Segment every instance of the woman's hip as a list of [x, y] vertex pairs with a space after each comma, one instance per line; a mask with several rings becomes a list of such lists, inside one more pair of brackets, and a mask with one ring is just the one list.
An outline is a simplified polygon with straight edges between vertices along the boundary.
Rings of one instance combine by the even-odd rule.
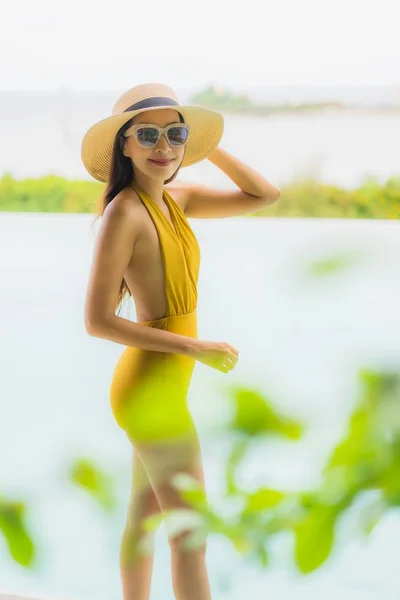
[[195, 361], [184, 356], [158, 352], [146, 351], [128, 347], [123, 352], [114, 370], [110, 388], [110, 402], [113, 414], [119, 425], [124, 429], [128, 428], [137, 435], [143, 430], [143, 435], [149, 436], [153, 430], [156, 435], [184, 432], [192, 427], [190, 414], [187, 405], [187, 396]]

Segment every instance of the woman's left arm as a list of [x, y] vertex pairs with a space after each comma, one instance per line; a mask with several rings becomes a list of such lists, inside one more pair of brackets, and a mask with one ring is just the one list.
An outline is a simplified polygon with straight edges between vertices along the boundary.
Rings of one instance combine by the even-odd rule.
[[273, 185], [259, 173], [225, 150], [219, 147], [207, 158], [223, 172], [244, 192], [255, 197], [263, 198], [266, 204], [270, 204], [276, 201], [280, 195], [280, 190]]
[[172, 194], [179, 193], [184, 207], [184, 211], [187, 217], [202, 218], [218, 218], [235, 216], [254, 213], [275, 202], [280, 196], [280, 190], [273, 185], [256, 171], [223, 149], [218, 147], [208, 158], [212, 163], [223, 171], [240, 189], [220, 189], [197, 183], [174, 181], [167, 185]]

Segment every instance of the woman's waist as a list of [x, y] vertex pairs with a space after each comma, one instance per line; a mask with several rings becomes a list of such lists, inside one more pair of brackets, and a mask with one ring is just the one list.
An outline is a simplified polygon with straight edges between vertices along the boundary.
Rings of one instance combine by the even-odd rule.
[[167, 315], [158, 319], [146, 321], [138, 321], [137, 324], [143, 326], [156, 328], [187, 336], [196, 337], [198, 333], [197, 326], [197, 311], [196, 308], [192, 311], [187, 313]]

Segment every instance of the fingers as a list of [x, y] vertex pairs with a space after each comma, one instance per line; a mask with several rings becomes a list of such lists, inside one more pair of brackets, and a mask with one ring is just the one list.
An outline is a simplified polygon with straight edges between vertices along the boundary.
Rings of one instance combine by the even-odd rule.
[[[231, 345], [225, 342], [221, 342], [214, 345], [213, 352], [214, 355], [211, 359], [210, 365], [225, 373], [230, 372], [238, 362], [238, 357], [239, 353], [237, 349]], [[217, 344], [217, 350], [214, 349]]]
[[226, 373], [234, 368], [238, 361], [238, 351], [234, 348], [228, 344], [229, 350], [230, 348], [229, 354], [226, 355], [222, 360], [221, 370]]
[[238, 361], [238, 357], [239, 353], [237, 349], [229, 345], [230, 354], [228, 358], [229, 358], [230, 362], [234, 363], [232, 364], [235, 365]]

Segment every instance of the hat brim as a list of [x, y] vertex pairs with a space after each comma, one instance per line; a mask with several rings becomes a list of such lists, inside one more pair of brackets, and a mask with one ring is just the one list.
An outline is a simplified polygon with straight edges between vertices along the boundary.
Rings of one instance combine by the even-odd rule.
[[[108, 180], [111, 167], [112, 153], [116, 134], [123, 125], [137, 114], [154, 110], [154, 107], [144, 109], [129, 111], [103, 119], [89, 128], [83, 138], [81, 146], [81, 155], [82, 161], [89, 174], [99, 181], [104, 182]], [[190, 128], [189, 138], [186, 144], [184, 158], [180, 167], [192, 165], [208, 157], [217, 147], [222, 137], [224, 126], [224, 122], [222, 114], [211, 109], [193, 106], [161, 106], [156, 109], [166, 109], [179, 111]]]

